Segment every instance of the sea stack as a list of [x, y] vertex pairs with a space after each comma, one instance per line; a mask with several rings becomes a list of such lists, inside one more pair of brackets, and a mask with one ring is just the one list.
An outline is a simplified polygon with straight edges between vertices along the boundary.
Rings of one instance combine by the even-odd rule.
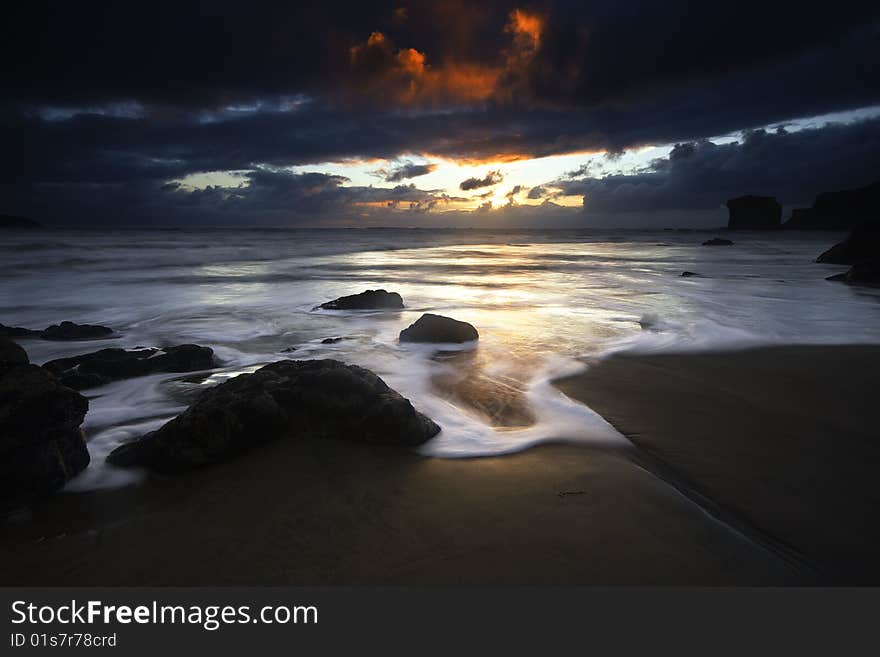
[[728, 229], [746, 229], [753, 230], [776, 229], [780, 227], [782, 215], [782, 206], [774, 197], [747, 195], [727, 200], [726, 205], [729, 211]]

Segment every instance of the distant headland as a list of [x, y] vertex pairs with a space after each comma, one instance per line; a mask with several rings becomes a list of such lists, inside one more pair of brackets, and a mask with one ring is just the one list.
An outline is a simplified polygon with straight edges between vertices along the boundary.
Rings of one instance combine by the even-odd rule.
[[0, 214], [0, 230], [11, 229], [37, 229], [44, 228], [44, 226], [38, 222], [26, 217], [13, 215]]
[[786, 222], [782, 223], [782, 206], [774, 197], [748, 195], [730, 199], [726, 202], [729, 212], [728, 229], [766, 229], [849, 230], [861, 223], [880, 221], [880, 180], [864, 187], [820, 193], [810, 208], [795, 208]]

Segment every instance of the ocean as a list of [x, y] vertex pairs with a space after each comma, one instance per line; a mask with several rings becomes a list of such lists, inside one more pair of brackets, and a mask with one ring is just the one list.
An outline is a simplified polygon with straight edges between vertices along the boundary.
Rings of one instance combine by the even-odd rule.
[[[428, 455], [451, 457], [502, 454], [554, 439], [613, 444], [624, 439], [596, 413], [566, 397], [549, 382], [582, 369], [592, 360], [617, 351], [662, 351], [717, 350], [769, 344], [880, 343], [880, 290], [852, 287], [824, 279], [846, 268], [814, 263], [816, 256], [844, 236], [832, 233], [733, 233], [734, 247], [703, 247], [700, 243], [716, 234], [707, 231], [335, 229], [319, 230], [111, 230], [14, 232], [0, 235], [0, 323], [39, 329], [63, 320], [111, 326], [121, 337], [93, 342], [21, 341], [35, 363], [109, 347], [164, 346], [193, 343], [212, 347], [223, 365], [208, 373], [158, 375], [118, 382], [86, 391], [91, 407], [84, 423], [93, 465], [67, 485], [69, 490], [127, 485], [140, 475], [106, 465], [102, 458], [114, 447], [154, 429], [184, 409], [204, 387], [283, 358], [334, 358], [372, 369], [442, 427], [441, 433], [421, 449]], [[445, 349], [397, 343], [397, 334], [427, 311], [471, 322], [480, 332], [479, 344]], [[318, 303], [377, 287], [401, 293], [407, 308], [398, 312], [314, 311]], [[343, 339], [333, 344], [321, 343], [327, 337]], [[700, 276], [682, 278], [685, 269]]]

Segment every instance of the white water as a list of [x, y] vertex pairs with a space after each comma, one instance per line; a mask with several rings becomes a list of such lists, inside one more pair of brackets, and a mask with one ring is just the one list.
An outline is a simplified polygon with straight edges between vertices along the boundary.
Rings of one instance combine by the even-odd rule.
[[[834, 234], [737, 234], [734, 247], [701, 247], [709, 233], [528, 231], [516, 232], [397, 230], [251, 231], [148, 231], [15, 233], [0, 238], [0, 323], [38, 328], [66, 319], [112, 326], [122, 337], [104, 341], [71, 343], [22, 341], [34, 363], [111, 346], [160, 346], [190, 342], [211, 346], [224, 364], [204, 379], [188, 375], [159, 375], [124, 381], [87, 391], [91, 406], [85, 422], [93, 464], [69, 486], [79, 489], [127, 484], [137, 475], [104, 465], [103, 458], [114, 446], [150, 431], [181, 411], [203, 387], [280, 358], [334, 358], [371, 368], [441, 426], [442, 432], [422, 448], [425, 453], [449, 457], [507, 453], [553, 438], [604, 443], [623, 440], [602, 418], [558, 392], [549, 381], [582, 367], [582, 360], [621, 350], [664, 351], [707, 350], [762, 344], [880, 342], [880, 292], [824, 281], [842, 268], [813, 263], [816, 255], [842, 236]], [[458, 359], [439, 357], [431, 347], [397, 344], [397, 333], [425, 312], [436, 312], [474, 323], [482, 338]], [[527, 408], [535, 424], [491, 422], [485, 413], [435, 385], [439, 376], [480, 388], [511, 391], [511, 405]], [[407, 307], [403, 312], [313, 312], [312, 308], [323, 301], [377, 287], [401, 292]], [[320, 344], [325, 337], [347, 337], [335, 345]], [[698, 271], [704, 277], [680, 278], [682, 270]]]

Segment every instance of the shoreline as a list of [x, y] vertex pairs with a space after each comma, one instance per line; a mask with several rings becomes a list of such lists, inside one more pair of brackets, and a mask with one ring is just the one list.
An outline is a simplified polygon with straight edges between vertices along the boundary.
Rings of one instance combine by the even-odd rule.
[[[120, 489], [62, 493], [36, 504], [28, 516], [5, 521], [0, 547], [0, 580], [6, 585], [173, 585], [370, 584], [407, 585], [494, 584], [761, 585], [867, 583], [880, 581], [873, 554], [880, 541], [874, 529], [880, 508], [868, 477], [880, 454], [865, 434], [870, 424], [868, 391], [880, 361], [880, 347], [773, 347], [732, 352], [673, 355], [614, 355], [556, 384], [568, 396], [584, 402], [634, 442], [635, 449], [615, 449], [565, 443], [544, 444], [510, 455], [450, 459], [422, 456], [411, 451], [337, 441], [272, 443], [241, 458], [183, 475], [147, 477], [142, 483]], [[828, 426], [844, 437], [848, 451], [822, 449]], [[780, 427], [791, 421], [806, 441], [777, 440]]]
[[872, 395], [880, 369], [880, 346], [868, 345], [754, 347], [742, 350], [679, 354], [615, 354], [590, 366], [584, 373], [555, 382], [565, 394], [590, 406], [635, 444], [636, 460], [711, 503], [720, 514], [773, 542], [815, 571], [820, 583], [866, 584], [880, 582], [880, 565], [874, 557], [880, 545], [880, 491], [873, 483], [880, 450], [876, 435]]

